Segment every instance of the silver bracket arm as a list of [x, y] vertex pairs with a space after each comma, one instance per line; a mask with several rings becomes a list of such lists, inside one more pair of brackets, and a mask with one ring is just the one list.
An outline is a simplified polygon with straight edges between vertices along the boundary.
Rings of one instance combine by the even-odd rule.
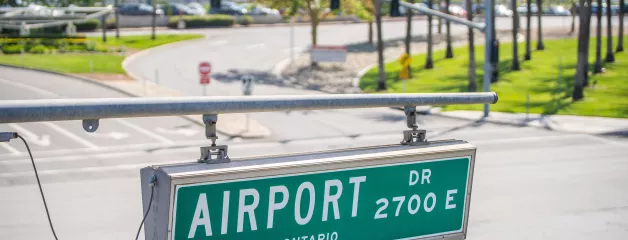
[[216, 133], [217, 115], [215, 114], [204, 114], [203, 117], [203, 121], [205, 125], [205, 132], [206, 138], [211, 140], [212, 144], [208, 147], [200, 147], [201, 156], [198, 160], [198, 162], [211, 164], [216, 163], [225, 163], [230, 162], [230, 160], [227, 153], [228, 149], [226, 145], [221, 145], [217, 146], [215, 141], [219, 138]]
[[407, 127], [413, 130], [407, 130], [403, 131], [403, 139], [401, 143], [403, 145], [416, 145], [421, 144], [426, 142], [426, 130], [419, 130], [416, 121], [416, 107], [406, 106], [404, 108], [404, 112], [406, 116], [406, 121]]

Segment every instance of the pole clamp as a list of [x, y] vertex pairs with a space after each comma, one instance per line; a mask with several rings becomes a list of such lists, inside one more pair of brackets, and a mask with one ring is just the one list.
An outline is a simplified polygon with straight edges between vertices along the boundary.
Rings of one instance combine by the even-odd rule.
[[413, 130], [403, 130], [403, 139], [401, 142], [402, 145], [417, 145], [422, 144], [426, 142], [426, 130], [422, 130], [418, 129], [418, 125], [416, 123], [416, 117], [417, 113], [416, 111], [416, 107], [412, 106], [404, 106], [404, 112], [406, 116], [406, 121], [407, 127]]
[[198, 162], [211, 164], [218, 163], [226, 163], [230, 162], [230, 158], [228, 156], [228, 149], [227, 145], [221, 145], [217, 146], [216, 141], [218, 138], [216, 131], [217, 118], [217, 114], [203, 114], [203, 122], [205, 125], [205, 132], [206, 138], [211, 140], [212, 143], [211, 146], [205, 147], [200, 147], [201, 154], [200, 159], [199, 157]]

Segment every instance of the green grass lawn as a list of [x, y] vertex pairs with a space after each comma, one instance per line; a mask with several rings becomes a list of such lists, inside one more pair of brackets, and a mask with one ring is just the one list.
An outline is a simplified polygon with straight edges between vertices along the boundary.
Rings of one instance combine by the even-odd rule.
[[102, 43], [102, 36], [94, 37], [88, 37], [88, 39], [104, 46], [109, 47], [118, 47], [125, 46], [126, 48], [130, 48], [138, 50], [142, 50], [173, 42], [194, 39], [203, 38], [203, 35], [197, 34], [164, 34], [160, 35], [157, 35], [155, 40], [151, 40], [151, 35], [123, 36], [120, 37], [120, 39], [116, 39], [115, 36], [107, 35], [107, 42]]
[[[66, 73], [91, 73], [90, 62], [93, 62], [93, 73], [113, 73], [124, 74], [125, 72], [122, 67], [122, 61], [126, 58], [118, 53], [91, 53], [39, 54], [10, 54], [5, 55], [0, 53], [0, 63], [9, 65], [13, 65], [54, 71]], [[88, 38], [109, 48], [115, 48], [124, 45], [127, 49], [131, 48], [139, 50], [145, 49], [173, 42], [204, 37], [203, 35], [193, 34], [186, 34], [184, 35], [158, 35], [156, 40], [151, 40], [150, 35], [132, 36], [121, 36], [120, 40], [110, 36], [104, 45], [99, 38]]]
[[23, 56], [19, 54], [15, 54], [11, 55], [0, 55], [0, 63], [9, 65], [13, 65], [59, 72], [68, 73], [90, 73], [90, 61], [93, 62], [93, 73], [125, 73], [121, 64], [125, 57], [118, 54], [117, 55], [111, 54], [50, 54], [46, 55], [30, 54], [24, 54]]
[[[595, 87], [585, 88], [585, 100], [572, 103], [571, 96], [577, 60], [577, 39], [564, 39], [545, 41], [545, 51], [532, 51], [532, 61], [523, 61], [525, 43], [519, 43], [521, 71], [511, 71], [512, 57], [512, 46], [510, 42], [500, 45], [499, 82], [491, 85], [491, 90], [499, 94], [499, 102], [490, 108], [495, 111], [508, 112], [526, 112], [526, 95], [530, 95], [530, 113], [577, 115], [628, 118], [628, 50], [614, 55], [617, 60], [613, 63], [604, 63], [605, 73], [593, 75], [589, 78], [591, 83], [596, 82]], [[444, 59], [445, 51], [435, 51], [434, 56], [434, 69], [424, 69], [425, 54], [414, 55], [412, 65], [413, 79], [406, 81], [395, 80], [401, 67], [397, 61], [385, 64], [388, 92], [415, 92], [419, 93], [440, 92], [466, 92], [468, 84], [468, 46], [454, 49], [455, 58], [451, 59]], [[374, 92], [377, 86], [377, 66], [367, 72], [361, 79], [360, 86], [365, 92]], [[477, 76], [476, 77], [478, 90], [482, 90], [483, 66], [483, 46], [476, 47]], [[444, 110], [481, 110], [483, 105], [454, 105], [444, 106]], [[592, 37], [590, 44], [590, 66], [592, 69], [595, 59], [595, 39]], [[606, 52], [606, 39], [603, 38], [602, 61]], [[626, 36], [624, 46], [628, 45]], [[532, 43], [533, 50], [537, 44]], [[618, 41], [615, 37], [614, 44]]]

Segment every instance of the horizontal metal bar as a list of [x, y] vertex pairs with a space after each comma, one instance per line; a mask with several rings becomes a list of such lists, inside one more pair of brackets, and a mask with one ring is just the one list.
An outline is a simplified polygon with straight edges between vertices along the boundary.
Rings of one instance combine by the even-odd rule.
[[[478, 23], [466, 20], [466, 19], [447, 14], [445, 13], [421, 6], [416, 5], [402, 1], [400, 0], [399, 5], [408, 8], [430, 15], [443, 18], [452, 22], [457, 23], [483, 31], [485, 30], [485, 24], [481, 23]], [[392, 0], [384, 0], [389, 2]]]
[[482, 93], [462, 93], [388, 94], [335, 94], [280, 96], [218, 97], [123, 98], [93, 99], [52, 99], [30, 100], [12, 100], [0, 101], [0, 123], [52, 121], [94, 119], [142, 117], [188, 115], [234, 113], [285, 111], [292, 110], [310, 110], [391, 107], [464, 104], [491, 104], [497, 102], [497, 94], [493, 92], [484, 92]]

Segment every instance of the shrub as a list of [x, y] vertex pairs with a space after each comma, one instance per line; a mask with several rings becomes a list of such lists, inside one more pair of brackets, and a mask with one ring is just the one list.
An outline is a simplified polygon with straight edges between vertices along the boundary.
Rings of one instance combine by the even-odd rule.
[[44, 54], [48, 52], [48, 48], [45, 46], [40, 44], [35, 46], [34, 46], [30, 48], [28, 52], [30, 53], [37, 54]]
[[238, 24], [242, 25], [247, 26], [253, 23], [253, 18], [250, 16], [241, 16], [238, 20]]
[[66, 46], [65, 47], [64, 51], [69, 52], [81, 52], [86, 50], [86, 48], [85, 44], [78, 44], [74, 45], [70, 45]]
[[[232, 16], [226, 15], [210, 15], [206, 16], [183, 16], [182, 19], [185, 23], [186, 28], [196, 28], [217, 27], [230, 27], [235, 24], [235, 20]], [[179, 17], [173, 17], [169, 19], [168, 27], [176, 29]]]
[[2, 52], [5, 54], [19, 54], [24, 51], [24, 47], [21, 45], [4, 45], [2, 48]]
[[[99, 28], [100, 24], [100, 21], [95, 19], [91, 19], [87, 21], [80, 23], [75, 23], [75, 24], [77, 31], [93, 31]], [[65, 26], [62, 28], [65, 29]]]

